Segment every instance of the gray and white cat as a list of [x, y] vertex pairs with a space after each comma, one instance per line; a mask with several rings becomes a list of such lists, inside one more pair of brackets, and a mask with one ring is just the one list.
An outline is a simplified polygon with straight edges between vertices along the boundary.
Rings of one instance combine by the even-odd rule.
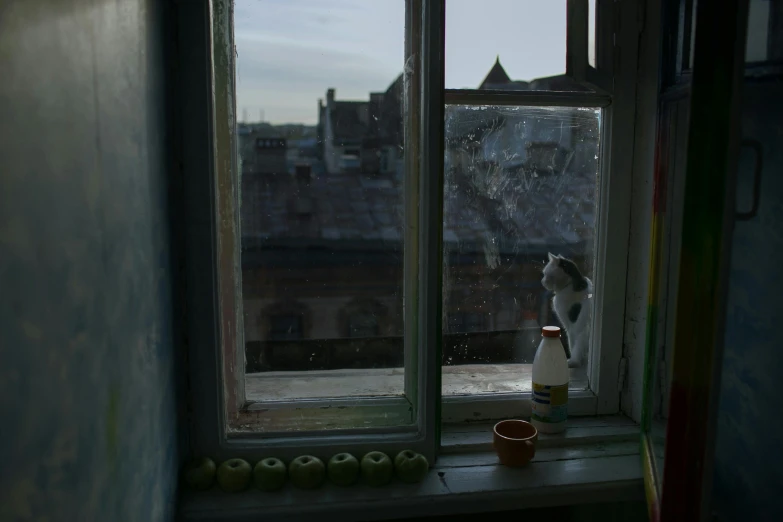
[[553, 307], [558, 318], [565, 329], [571, 354], [568, 363], [570, 367], [577, 367], [582, 365], [585, 359], [589, 348], [592, 313], [592, 301], [593, 285], [589, 278], [583, 276], [573, 261], [560, 256], [549, 253], [547, 265], [543, 269], [542, 285], [548, 290], [554, 292]]

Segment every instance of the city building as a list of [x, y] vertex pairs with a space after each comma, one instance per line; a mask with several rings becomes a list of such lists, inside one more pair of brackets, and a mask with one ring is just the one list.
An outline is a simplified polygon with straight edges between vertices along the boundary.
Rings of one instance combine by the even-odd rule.
[[[404, 152], [402, 126], [402, 79], [400, 75], [384, 93], [370, 93], [369, 101], [337, 101], [333, 87], [326, 91], [326, 103], [318, 101], [317, 160], [271, 183], [262, 176], [245, 176], [242, 185], [242, 277], [247, 371], [395, 367], [403, 364], [403, 237], [405, 194], [397, 168]], [[550, 296], [540, 284], [541, 272], [549, 251], [571, 257], [587, 274], [591, 275], [599, 123], [596, 111], [498, 108], [472, 109], [451, 106], [446, 114], [446, 165], [444, 194], [443, 355], [445, 364], [531, 362], [534, 346], [520, 339], [519, 330], [535, 324], [557, 324], [550, 309]], [[524, 88], [539, 85], [568, 86], [556, 77], [525, 82], [511, 82], [498, 59], [481, 86]], [[323, 163], [324, 176], [313, 175], [312, 166]]]
[[322, 146], [321, 156], [327, 173], [337, 173], [353, 169], [368, 174], [386, 174], [398, 172], [403, 155], [402, 93], [403, 89], [403, 77], [401, 73], [384, 92], [370, 93], [368, 101], [336, 101], [336, 91], [333, 87], [326, 91], [326, 104], [320, 99], [318, 103], [318, 139]]

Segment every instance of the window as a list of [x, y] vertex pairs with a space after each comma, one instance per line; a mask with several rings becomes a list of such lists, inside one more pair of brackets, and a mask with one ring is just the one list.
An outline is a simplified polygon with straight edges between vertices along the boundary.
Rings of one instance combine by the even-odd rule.
[[348, 332], [348, 337], [374, 337], [379, 335], [378, 319], [371, 312], [359, 312], [349, 317]]
[[270, 317], [271, 327], [267, 338], [273, 341], [301, 339], [303, 334], [302, 328], [303, 319], [301, 315], [285, 314], [277, 314]]
[[[779, 75], [783, 57], [783, 8], [778, 0], [749, 0], [748, 35], [745, 50], [746, 71], [748, 75], [757, 76]], [[667, 21], [668, 33], [665, 38], [668, 43], [666, 50], [667, 76], [664, 83], [664, 87], [674, 84], [687, 84], [690, 80], [690, 73], [693, 65], [696, 28], [695, 24], [697, 0], [677, 0], [664, 3], [664, 14]]]
[[690, 74], [693, 63], [695, 35], [695, 17], [697, 0], [674, 0], [662, 3], [664, 55], [663, 87], [679, 84], [687, 84], [690, 80]]
[[486, 331], [487, 328], [485, 315], [481, 313], [461, 312], [455, 312], [448, 315], [448, 325], [447, 332], [462, 333]]
[[783, 28], [783, 7], [779, 1], [771, 0], [751, 0], [749, 4], [748, 36], [746, 44], [746, 50], [745, 61], [752, 64], [773, 63], [779, 64], [783, 59], [783, 38], [780, 33]]
[[[563, 255], [574, 261], [583, 274], [593, 280], [596, 205], [601, 108], [517, 106], [480, 106], [456, 104], [446, 106], [445, 132], [447, 163], [444, 202], [444, 309], [449, 310], [446, 337], [464, 332], [493, 331], [496, 342], [506, 346], [503, 358], [483, 347], [484, 339], [476, 336], [463, 341], [465, 351], [473, 353], [462, 364], [513, 363], [512, 347], [516, 333], [522, 326], [522, 292], [498, 291], [523, 287], [546, 292], [540, 283], [542, 266], [549, 252]], [[572, 374], [572, 383], [583, 387], [585, 374], [583, 366]], [[446, 358], [444, 372], [456, 361]], [[463, 289], [456, 300], [451, 288]], [[511, 373], [508, 378], [518, 380]]]
[[[529, 414], [530, 368], [541, 326], [556, 321], [540, 274], [549, 252], [568, 256], [594, 283], [594, 315], [589, 358], [572, 372], [570, 410], [574, 416], [618, 412], [630, 183], [630, 158], [611, 151], [631, 149], [634, 97], [624, 86], [633, 85], [633, 76], [613, 77], [615, 28], [612, 2], [570, 1], [556, 7], [544, 1], [488, 4], [480, 13], [467, 1], [387, 0], [352, 4], [351, 10], [329, 9], [313, 3], [212, 0], [213, 29], [207, 35], [183, 34], [193, 52], [187, 71], [195, 85], [201, 66], [195, 49], [209, 49], [215, 90], [195, 88], [185, 107], [211, 107], [205, 118], [187, 110], [187, 167], [204, 173], [189, 183], [188, 203], [196, 224], [189, 238], [193, 251], [213, 252], [194, 261], [190, 281], [192, 312], [208, 319], [192, 329], [196, 353], [190, 372], [201, 382], [193, 400], [204, 409], [193, 445], [226, 453], [295, 455], [304, 444], [313, 451], [412, 448], [432, 456], [438, 451], [441, 424]], [[503, 20], [535, 20], [559, 27], [560, 31], [527, 31], [523, 43], [492, 29]], [[515, 45], [540, 46], [543, 57], [519, 79]], [[467, 90], [457, 78], [485, 47], [493, 52]], [[214, 272], [214, 282], [197, 275]], [[484, 30], [482, 39], [466, 29]]]

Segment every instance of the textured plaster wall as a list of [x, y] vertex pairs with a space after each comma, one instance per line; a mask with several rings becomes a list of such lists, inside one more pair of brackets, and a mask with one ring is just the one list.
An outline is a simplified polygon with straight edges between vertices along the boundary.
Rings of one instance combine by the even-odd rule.
[[171, 259], [167, 210], [168, 191], [164, 73], [164, 3], [153, 0], [10, 0], [0, 5], [0, 296], [0, 478], [0, 520], [93, 521], [156, 521], [173, 519], [178, 455], [174, 331], [172, 316]]

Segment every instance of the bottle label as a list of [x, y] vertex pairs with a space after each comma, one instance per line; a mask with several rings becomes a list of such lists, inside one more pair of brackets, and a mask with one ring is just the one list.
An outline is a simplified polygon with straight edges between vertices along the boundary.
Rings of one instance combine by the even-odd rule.
[[568, 383], [561, 385], [554, 386], [542, 385], [534, 382], [531, 402], [532, 408], [531, 419], [544, 423], [559, 423], [567, 420], [568, 388]]

